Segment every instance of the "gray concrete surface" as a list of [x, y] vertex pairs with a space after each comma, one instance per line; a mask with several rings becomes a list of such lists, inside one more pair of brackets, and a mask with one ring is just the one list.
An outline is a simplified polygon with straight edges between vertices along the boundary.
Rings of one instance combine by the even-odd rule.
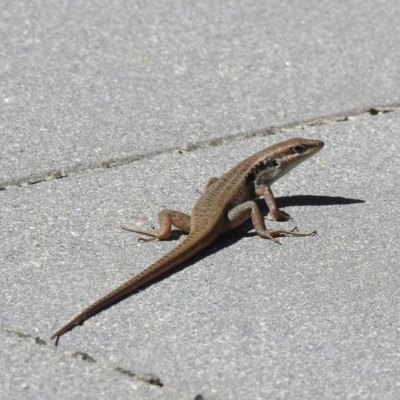
[[[0, 334], [3, 344], [0, 354], [0, 398], [266, 399], [273, 398], [399, 398], [399, 231], [399, 82], [399, 6], [397, 2], [245, 2], [188, 4], [169, 2], [63, 3], [39, 1], [3, 4], [0, 22], [1, 85], [0, 142], [0, 190]], [[49, 338], [55, 330], [84, 308], [175, 246], [178, 240], [138, 244], [137, 235], [121, 230], [118, 225], [144, 219], [143, 227], [156, 223], [158, 210], [167, 207], [189, 212], [205, 182], [259, 149], [293, 136], [320, 138], [326, 142], [326, 149], [273, 185], [281, 206], [295, 219], [286, 223], [268, 223], [269, 227], [297, 225], [301, 231], [318, 230], [318, 237], [281, 238], [281, 247], [256, 237], [250, 223], [225, 236], [174, 274], [104, 312], [62, 337], [57, 348]]]
[[387, 107], [400, 105], [400, 93], [394, 89], [399, 83], [400, 48], [399, 34], [400, 4], [396, 1], [340, 1], [333, 4], [329, 1], [233, 1], [229, 2], [135, 1], [77, 1], [73, 3], [50, 0], [3, 2], [0, 13], [0, 90], [1, 164], [0, 186], [39, 181], [101, 166], [122, 164], [170, 149], [195, 146], [252, 132], [304, 121], [361, 112], [373, 106]]

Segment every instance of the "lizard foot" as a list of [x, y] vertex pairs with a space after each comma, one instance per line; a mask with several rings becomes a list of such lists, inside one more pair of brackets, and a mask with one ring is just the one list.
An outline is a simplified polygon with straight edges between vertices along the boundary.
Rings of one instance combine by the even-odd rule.
[[276, 218], [269, 212], [266, 218], [269, 220], [274, 221], [283, 221], [292, 220], [293, 218], [288, 214], [287, 213], [280, 210], [279, 209], [279, 213]]
[[297, 226], [292, 229], [290, 230], [281, 230], [269, 231], [268, 233], [270, 237], [270, 239], [274, 241], [276, 243], [280, 244], [280, 242], [275, 237], [279, 237], [283, 235], [296, 236], [313, 236], [317, 234], [317, 232], [313, 231], [309, 233], [304, 233], [298, 232]]
[[138, 241], [141, 242], [148, 242], [159, 239], [158, 238], [158, 234], [156, 230], [152, 226], [153, 231], [144, 230], [132, 228], [125, 225], [120, 225], [121, 228], [125, 230], [137, 233], [140, 233], [151, 237], [149, 238], [144, 238], [142, 237], [138, 238]]

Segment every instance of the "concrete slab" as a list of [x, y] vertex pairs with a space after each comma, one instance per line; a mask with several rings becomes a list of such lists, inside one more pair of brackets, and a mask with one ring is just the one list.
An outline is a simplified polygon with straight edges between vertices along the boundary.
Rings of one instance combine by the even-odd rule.
[[399, 84], [400, 47], [399, 32], [400, 3], [393, 0], [378, 3], [374, 0], [327, 2], [259, 1], [229, 2], [134, 1], [76, 1], [72, 4], [58, 0], [8, 2], [2, 5], [0, 23], [0, 149], [0, 186], [39, 182], [87, 170], [123, 164], [172, 149], [202, 146], [240, 135], [269, 130], [288, 124], [303, 124], [310, 119], [319, 124], [325, 118], [332, 120], [373, 108], [400, 105]]
[[[65, 351], [84, 354], [96, 360], [99, 369], [94, 381], [108, 368], [118, 368], [140, 374], [154, 375], [166, 387], [193, 399], [338, 398], [397, 398], [400, 394], [398, 375], [398, 317], [400, 310], [398, 262], [399, 257], [398, 208], [399, 186], [398, 128], [400, 124], [400, 112], [393, 112], [266, 137], [250, 139], [200, 151], [168, 154], [96, 174], [89, 174], [0, 192], [1, 322], [2, 329], [38, 338], [50, 346], [50, 335], [83, 308], [135, 274], [176, 245], [176, 241], [139, 244], [136, 235], [119, 230], [118, 223], [147, 218], [146, 227], [156, 221], [157, 211], [166, 207], [188, 212], [209, 177], [217, 176], [246, 156], [274, 142], [295, 136], [322, 138], [327, 144], [323, 151], [274, 185], [275, 191], [286, 211], [293, 216], [294, 222], [267, 224], [290, 227], [295, 224], [303, 231], [318, 230], [316, 237], [282, 239], [282, 247], [251, 234], [251, 224], [224, 237], [178, 272], [93, 318], [60, 339], [59, 348], [51, 350], [55, 368], [60, 368], [57, 357], [65, 357]], [[16, 351], [15, 360], [26, 360], [25, 351]], [[30, 349], [36, 347], [42, 352], [43, 344], [29, 344]], [[47, 382], [48, 374], [43, 366], [42, 380]], [[87, 374], [87, 386], [96, 385]], [[119, 391], [119, 375], [113, 388]], [[60, 385], [50, 380], [49, 385]]]

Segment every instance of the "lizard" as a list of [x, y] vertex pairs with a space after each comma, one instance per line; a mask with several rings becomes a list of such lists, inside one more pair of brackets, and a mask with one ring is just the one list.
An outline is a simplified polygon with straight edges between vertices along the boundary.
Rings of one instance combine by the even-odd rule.
[[235, 166], [219, 178], [214, 177], [209, 179], [205, 190], [200, 196], [194, 205], [190, 216], [179, 211], [164, 209], [159, 214], [159, 229], [150, 231], [120, 226], [125, 229], [151, 237], [138, 239], [142, 241], [163, 240], [170, 238], [172, 225], [188, 234], [183, 241], [170, 251], [145, 269], [91, 305], [79, 314], [54, 334], [51, 339], [56, 338], [56, 346], [60, 337], [78, 325], [82, 325], [86, 320], [133, 294], [164, 275], [169, 271], [181, 264], [214, 242], [221, 234], [235, 228], [251, 217], [256, 233], [261, 237], [279, 243], [277, 238], [283, 235], [300, 236], [311, 236], [317, 232], [305, 233], [298, 232], [296, 227], [290, 230], [281, 229], [272, 231], [266, 229], [264, 218], [255, 200], [263, 195], [273, 220], [287, 220], [292, 218], [288, 215], [280, 211], [270, 187], [274, 182], [298, 165], [319, 151], [324, 147], [324, 142], [319, 140], [297, 138], [293, 138], [273, 145], [254, 154]]

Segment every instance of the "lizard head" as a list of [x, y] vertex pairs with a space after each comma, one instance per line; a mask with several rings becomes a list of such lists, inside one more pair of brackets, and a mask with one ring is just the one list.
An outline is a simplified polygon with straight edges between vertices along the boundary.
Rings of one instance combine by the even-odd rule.
[[253, 164], [248, 175], [248, 181], [254, 181], [255, 189], [257, 194], [263, 192], [263, 187], [268, 186], [287, 173], [295, 167], [321, 150], [324, 146], [324, 142], [319, 140], [298, 138], [293, 138], [286, 141], [275, 144], [261, 151], [253, 156]]

